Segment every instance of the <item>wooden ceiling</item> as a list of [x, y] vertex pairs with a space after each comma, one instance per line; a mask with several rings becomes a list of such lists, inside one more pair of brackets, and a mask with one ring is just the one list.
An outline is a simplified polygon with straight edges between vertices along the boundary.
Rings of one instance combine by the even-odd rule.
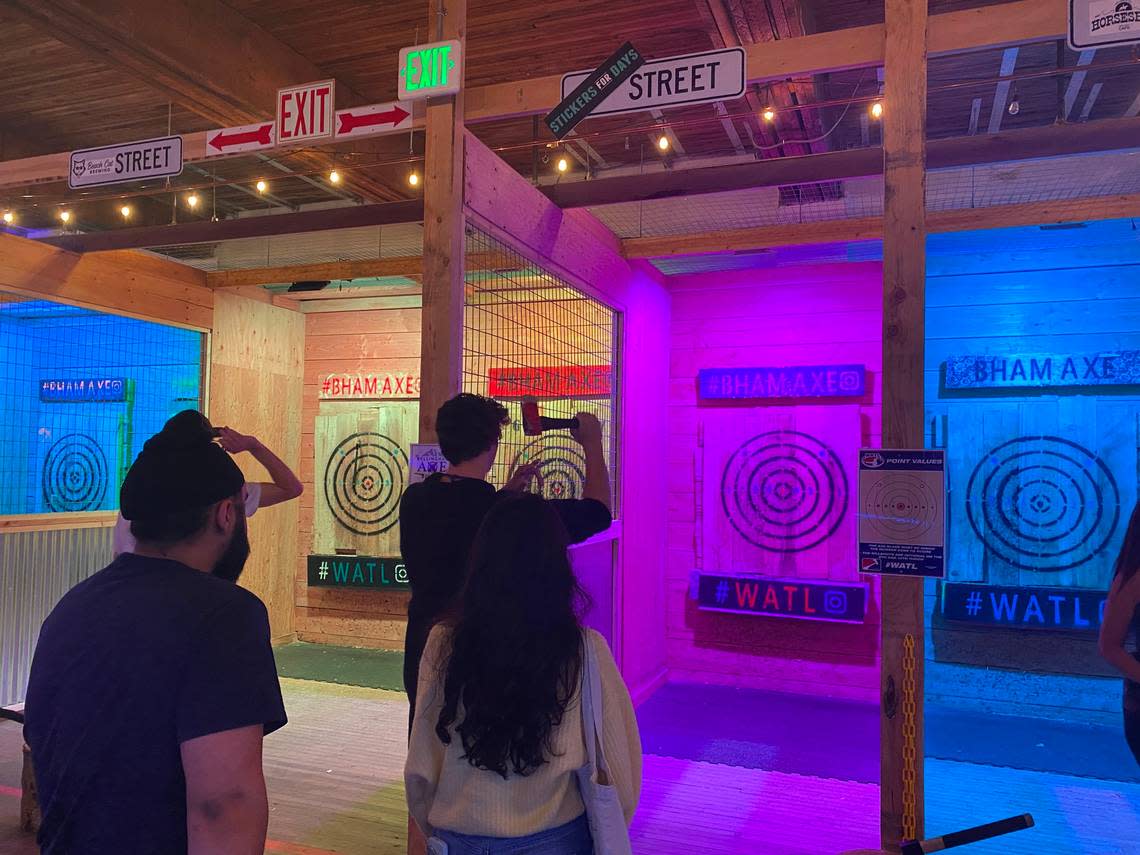
[[[0, 0], [0, 52], [6, 79], [0, 93], [0, 161], [146, 137], [219, 127], [221, 116], [272, 116], [274, 84], [261, 65], [268, 45], [276, 68], [304, 68], [334, 78], [355, 104], [382, 101], [396, 96], [396, 58], [400, 48], [429, 39], [427, 4], [328, 0], [164, 0], [160, 19], [151, 0], [112, 0], [124, 40], [106, 47], [59, 22], [80, 0]], [[716, 157], [778, 157], [879, 144], [879, 126], [867, 117], [867, 103], [881, 92], [877, 69], [862, 69], [756, 87], [735, 102], [670, 110], [660, 118], [647, 114], [591, 119], [581, 126], [580, 140], [558, 151], [542, 124], [529, 118], [478, 123], [472, 130], [524, 175], [548, 182], [557, 179], [554, 163], [568, 153], [573, 178], [583, 175], [587, 163], [596, 173], [668, 159], [674, 168]], [[651, 58], [882, 22], [882, 0], [552, 0], [525, 7], [512, 0], [468, 0], [467, 86], [478, 86], [592, 67], [626, 39]], [[0, 206], [19, 208], [23, 226], [49, 227], [61, 203], [73, 206], [84, 229], [113, 226], [121, 194], [130, 193], [137, 223], [151, 223], [284, 206], [296, 206], [377, 192], [414, 197], [404, 178], [422, 152], [422, 133], [276, 158], [275, 165], [253, 157], [214, 162], [187, 171], [171, 185], [139, 186], [83, 195], [57, 185], [39, 185], [11, 193], [0, 189]], [[1140, 58], [1128, 49], [1098, 51], [1066, 104], [1073, 72], [1080, 58], [1056, 43], [1023, 46], [1012, 56], [999, 49], [930, 60], [929, 135], [937, 139], [972, 133], [986, 133], [996, 121], [1003, 130], [1121, 116], [1135, 108], [1140, 89]], [[194, 20], [193, 38], [203, 39], [219, 21], [218, 43], [201, 46], [205, 60], [194, 81], [196, 95], [122, 59], [143, 46], [166, 20], [172, 27]], [[931, 14], [995, 5], [994, 0], [930, 0]], [[332, 188], [324, 177], [333, 162], [360, 185]], [[171, 202], [196, 186], [205, 201], [195, 212]], [[666, 127], [674, 144], [664, 156], [653, 143]], [[249, 189], [259, 177], [270, 181], [270, 196], [259, 197]], [[997, 81], [1004, 63], [1015, 77], [1004, 94]], [[764, 122], [757, 113], [768, 104], [778, 109], [775, 123]], [[232, 109], [216, 106], [215, 89], [228, 96]], [[1003, 107], [1015, 94], [1021, 110], [1013, 116]], [[227, 48], [239, 56], [216, 55]]]

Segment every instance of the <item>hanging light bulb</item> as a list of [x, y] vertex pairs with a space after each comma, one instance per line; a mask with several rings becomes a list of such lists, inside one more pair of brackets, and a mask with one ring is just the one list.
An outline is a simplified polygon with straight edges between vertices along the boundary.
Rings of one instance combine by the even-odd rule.
[[769, 106], [765, 108], [762, 114], [762, 118], [767, 122], [773, 122], [776, 114], [773, 108]]
[[565, 156], [559, 158], [556, 164], [558, 171], [564, 173], [568, 170], [569, 166], [569, 162]]
[[1015, 93], [1007, 108], [1008, 114], [1011, 116], [1015, 116], [1019, 114], [1020, 110], [1020, 106], [1019, 99], [1016, 93]]
[[328, 177], [330, 183], [335, 185], [341, 183], [341, 177], [338, 171], [334, 169], [330, 172]]
[[123, 205], [120, 209], [121, 216], [125, 219], [129, 219], [132, 214], [132, 210], [131, 206], [127, 205]]
[[407, 179], [409, 184], [414, 187], [419, 184], [420, 178], [417, 172], [413, 170], [414, 171], [410, 172]]
[[666, 151], [669, 149], [670, 145], [668, 138], [665, 134], [661, 134], [657, 142], [658, 149], [662, 151]]
[[58, 216], [61, 221], [65, 224], [69, 222], [71, 218], [71, 212], [65, 209], [59, 212]]
[[7, 224], [11, 224], [15, 221], [15, 216], [13, 212], [9, 210], [4, 212], [3, 217], [3, 221]]
[[255, 184], [256, 190], [260, 193], [265, 193], [268, 188], [268, 184], [263, 179], [259, 179]]
[[199, 198], [196, 193], [192, 193], [187, 196], [186, 201], [187, 204], [190, 209], [195, 209], [199, 203]]
[[881, 101], [876, 101], [871, 106], [870, 113], [873, 118], [878, 119], [882, 117], [884, 108]]

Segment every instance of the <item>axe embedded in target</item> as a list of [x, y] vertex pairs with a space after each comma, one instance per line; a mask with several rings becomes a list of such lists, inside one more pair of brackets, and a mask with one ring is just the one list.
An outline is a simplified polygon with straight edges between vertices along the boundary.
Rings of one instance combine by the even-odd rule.
[[531, 396], [523, 399], [521, 407], [524, 434], [528, 436], [539, 436], [548, 431], [576, 429], [580, 424], [577, 418], [557, 418], [542, 416], [537, 400]]

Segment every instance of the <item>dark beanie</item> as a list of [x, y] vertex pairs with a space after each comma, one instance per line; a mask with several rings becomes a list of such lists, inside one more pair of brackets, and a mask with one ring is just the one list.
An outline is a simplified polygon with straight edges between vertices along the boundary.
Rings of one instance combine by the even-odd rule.
[[120, 491], [120, 507], [122, 515], [127, 520], [148, 519], [208, 506], [239, 493], [245, 482], [242, 472], [226, 451], [213, 441], [213, 432], [209, 422], [202, 414], [194, 410], [186, 410], [171, 418], [160, 432], [149, 439], [127, 474]]

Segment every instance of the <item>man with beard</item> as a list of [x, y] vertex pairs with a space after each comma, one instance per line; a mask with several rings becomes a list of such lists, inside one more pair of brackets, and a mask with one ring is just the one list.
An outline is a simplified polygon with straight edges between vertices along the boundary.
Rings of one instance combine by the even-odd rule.
[[25, 737], [31, 749], [42, 815], [39, 842], [44, 853], [180, 853], [222, 855], [263, 852], [269, 815], [262, 766], [262, 737], [286, 724], [286, 718], [270, 645], [267, 611], [258, 597], [236, 585], [249, 551], [242, 498], [245, 478], [230, 456], [192, 418], [175, 419], [148, 441], [123, 482], [119, 503], [138, 545], [66, 594], [44, 622], [34, 657], [25, 707]]

